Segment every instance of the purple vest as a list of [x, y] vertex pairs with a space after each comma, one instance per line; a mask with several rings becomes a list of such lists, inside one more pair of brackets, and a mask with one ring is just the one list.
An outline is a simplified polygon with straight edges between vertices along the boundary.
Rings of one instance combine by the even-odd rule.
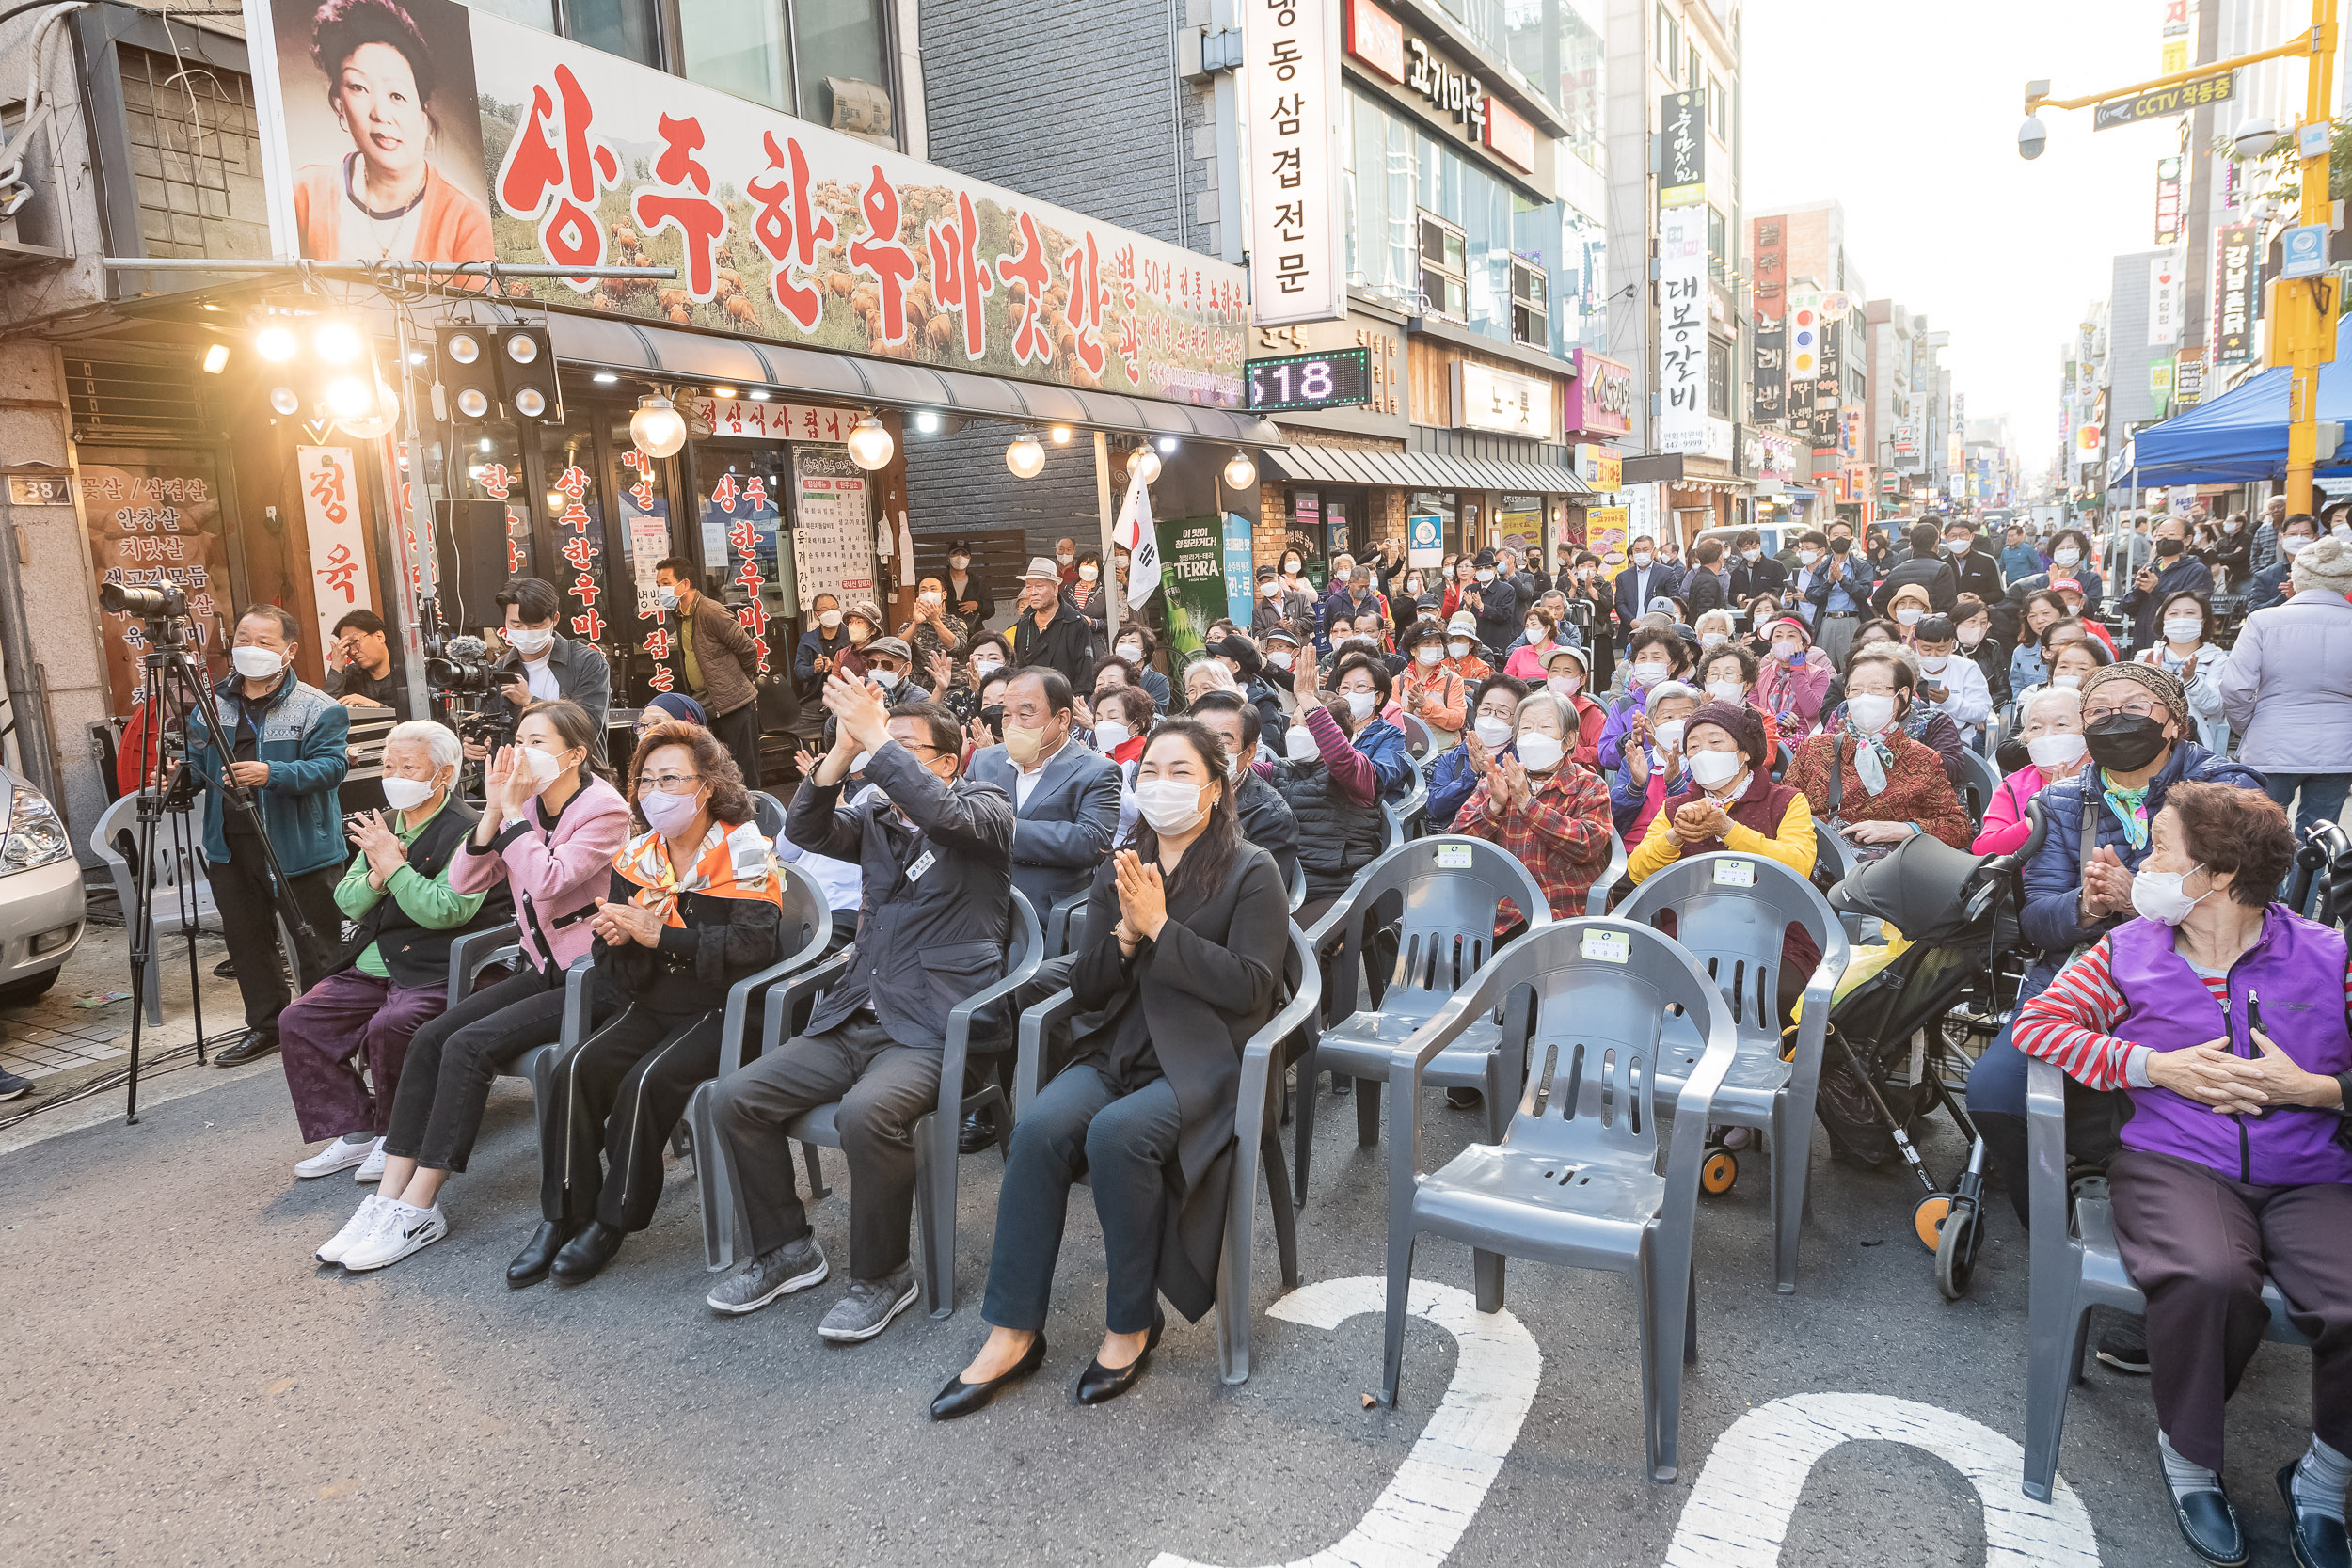
[[[2174, 929], [2149, 919], [2133, 919], [2111, 933], [2113, 979], [2127, 1006], [2115, 1036], [2160, 1052], [2187, 1048], [2227, 1035], [2235, 1054], [2254, 1056], [2247, 1022], [2248, 994], [2258, 996], [2265, 1035], [2307, 1071], [2333, 1075], [2352, 1069], [2352, 1035], [2346, 1022], [2344, 935], [2271, 905], [2261, 936], [2228, 973], [2228, 1013], [2173, 948]], [[2258, 1115], [2220, 1116], [2200, 1102], [2163, 1088], [2132, 1088], [2133, 1113], [2120, 1134], [2124, 1146], [2196, 1161], [2233, 1180], [2259, 1185], [2352, 1184], [2352, 1152], [2336, 1142], [2337, 1112], [2277, 1106]]]

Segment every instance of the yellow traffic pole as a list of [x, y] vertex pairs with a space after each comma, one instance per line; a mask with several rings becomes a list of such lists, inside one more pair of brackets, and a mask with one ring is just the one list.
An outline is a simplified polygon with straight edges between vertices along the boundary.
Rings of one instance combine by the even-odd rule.
[[[2293, 332], [2287, 491], [2289, 513], [2316, 515], [2313, 493], [2318, 437], [2319, 367], [2334, 358], [2334, 290], [2313, 278], [2303, 288], [2282, 281], [2273, 297], [2301, 318], [2302, 330]], [[2321, 128], [2317, 155], [2302, 160], [2299, 222], [2304, 225], [2329, 225], [2332, 212], [2330, 197], [2331, 78], [2336, 39], [2336, 0], [2313, 0], [2304, 126]]]

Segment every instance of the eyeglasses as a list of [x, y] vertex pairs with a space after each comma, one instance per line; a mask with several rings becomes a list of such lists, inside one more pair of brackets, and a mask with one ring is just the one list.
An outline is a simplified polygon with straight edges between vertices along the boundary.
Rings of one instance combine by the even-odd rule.
[[666, 773], [643, 775], [637, 781], [637, 791], [641, 796], [650, 788], [665, 794], [683, 794], [699, 780], [699, 774]]
[[2122, 704], [2112, 706], [2093, 706], [2086, 704], [2082, 711], [2082, 718], [2086, 724], [2108, 718], [2123, 715], [2152, 719], [2164, 718], [2166, 711], [2160, 705], [2151, 702]]

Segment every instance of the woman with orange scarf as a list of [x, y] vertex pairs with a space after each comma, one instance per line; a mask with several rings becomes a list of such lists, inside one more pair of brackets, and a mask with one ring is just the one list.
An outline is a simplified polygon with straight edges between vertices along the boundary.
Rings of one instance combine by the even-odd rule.
[[718, 1070], [724, 995], [730, 986], [782, 958], [782, 874], [757, 825], [738, 766], [708, 731], [678, 722], [649, 728], [637, 748], [628, 777], [634, 833], [614, 859], [611, 894], [594, 907], [594, 1028], [558, 1066], [541, 1120], [543, 1224], [507, 1271], [510, 1287], [525, 1287], [550, 1273], [564, 1285], [584, 1282], [614, 1257], [626, 1234], [648, 1226], [662, 1185], [662, 1148], [696, 1086]]

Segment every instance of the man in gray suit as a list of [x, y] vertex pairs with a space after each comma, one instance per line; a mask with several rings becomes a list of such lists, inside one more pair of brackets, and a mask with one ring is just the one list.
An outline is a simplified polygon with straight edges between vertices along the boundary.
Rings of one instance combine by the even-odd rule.
[[[802, 1033], [716, 1085], [713, 1117], [741, 1186], [755, 1256], [707, 1295], [714, 1311], [739, 1315], [824, 1280], [828, 1268], [797, 1193], [787, 1127], [803, 1112], [837, 1101], [836, 1123], [851, 1177], [850, 1288], [818, 1326], [825, 1339], [851, 1344], [875, 1338], [919, 1295], [908, 1255], [915, 1171], [913, 1126], [937, 1104], [947, 1017], [954, 1007], [1002, 975], [1009, 940], [1012, 806], [1002, 790], [958, 774], [962, 733], [945, 706], [918, 700], [886, 711], [879, 688], [837, 672], [827, 679], [822, 703], [837, 719], [836, 741], [791, 801], [784, 832], [803, 850], [860, 864], [866, 906], [843, 974], [823, 995]], [[853, 760], [863, 751], [869, 791], [854, 806], [838, 803]]]
[[1119, 767], [1073, 737], [1073, 692], [1057, 671], [1034, 666], [1018, 673], [1004, 692], [1003, 744], [981, 749], [970, 760], [970, 777], [1001, 789], [1015, 804], [1015, 822], [1011, 857], [1011, 878], [1043, 922], [1054, 903], [1089, 890], [1098, 867], [1110, 852], [1120, 819], [1120, 790]]

